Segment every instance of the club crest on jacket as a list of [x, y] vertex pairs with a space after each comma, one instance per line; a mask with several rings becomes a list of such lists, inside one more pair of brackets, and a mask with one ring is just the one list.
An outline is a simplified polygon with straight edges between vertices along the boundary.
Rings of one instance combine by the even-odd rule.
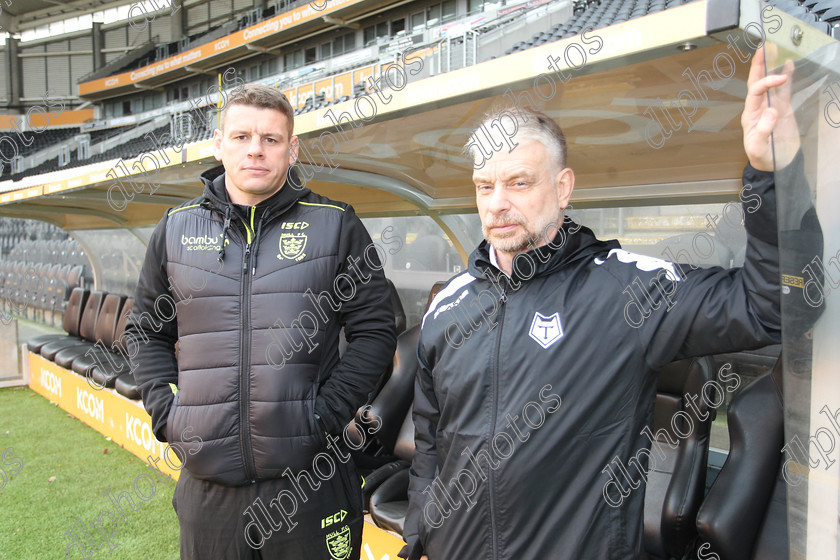
[[306, 257], [304, 251], [307, 241], [307, 234], [295, 232], [293, 233], [281, 233], [279, 241], [279, 253], [276, 257], [281, 260], [286, 259], [300, 261]]
[[545, 349], [547, 349], [557, 341], [564, 336], [559, 314], [556, 312], [549, 316], [545, 316], [536, 311], [529, 331], [529, 336], [533, 339]]

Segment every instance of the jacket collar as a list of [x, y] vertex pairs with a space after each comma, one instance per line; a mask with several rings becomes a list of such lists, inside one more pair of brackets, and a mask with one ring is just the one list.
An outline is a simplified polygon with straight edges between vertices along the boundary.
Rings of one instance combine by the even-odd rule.
[[[515, 257], [511, 280], [516, 283], [551, 274], [567, 264], [596, 256], [615, 248], [621, 248], [617, 240], [599, 241], [589, 228], [577, 224], [569, 219], [566, 219], [561, 229], [555, 236], [551, 244], [532, 249]], [[489, 251], [490, 246], [485, 239], [472, 253], [469, 260], [469, 271], [473, 276], [498, 278], [500, 270], [491, 263]], [[525, 259], [520, 265], [517, 261]]]
[[[295, 169], [290, 167], [287, 173], [285, 184], [278, 192], [256, 205], [265, 212], [270, 211], [272, 216], [277, 216], [285, 212], [299, 200], [303, 198], [312, 191], [304, 186]], [[239, 212], [237, 206], [231, 202], [225, 186], [225, 174], [223, 165], [219, 165], [202, 173], [200, 177], [204, 184], [204, 190], [203, 195], [206, 203], [224, 213], [229, 206], [233, 212]], [[301, 184], [300, 188], [294, 187]]]

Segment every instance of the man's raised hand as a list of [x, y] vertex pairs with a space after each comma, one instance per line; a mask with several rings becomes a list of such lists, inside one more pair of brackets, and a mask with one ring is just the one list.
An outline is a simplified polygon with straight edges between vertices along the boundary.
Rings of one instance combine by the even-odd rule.
[[799, 133], [790, 103], [793, 66], [793, 61], [786, 61], [781, 74], [766, 76], [764, 61], [764, 47], [760, 47], [753, 56], [748, 79], [748, 90], [741, 118], [745, 151], [753, 168], [764, 171], [774, 171], [773, 137], [775, 133], [777, 157], [776, 167], [781, 168], [789, 164], [799, 147]]

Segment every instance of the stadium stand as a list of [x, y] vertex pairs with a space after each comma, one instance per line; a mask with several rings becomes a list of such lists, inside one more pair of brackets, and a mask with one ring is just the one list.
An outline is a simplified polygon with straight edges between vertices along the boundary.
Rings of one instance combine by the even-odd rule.
[[[67, 170], [85, 167], [104, 175], [115, 163], [168, 147], [199, 147], [205, 164], [214, 163], [206, 152], [218, 118], [217, 102], [234, 84], [219, 70], [227, 64], [238, 82], [263, 83], [290, 93], [295, 114], [315, 120], [311, 113], [371, 94], [369, 75], [416, 48], [426, 62], [417, 79], [432, 77], [690, 4], [698, 0], [522, 0], [490, 2], [467, 0], [415, 0], [378, 6], [352, 20], [325, 20], [268, 48], [252, 45], [246, 55], [235, 53], [217, 64], [189, 66], [184, 72], [147, 83], [140, 80], [114, 93], [104, 83], [81, 94], [82, 86], [144, 71], [204, 45], [223, 44], [235, 33], [309, 5], [309, 0], [262, 2], [228, 0], [230, 10], [217, 11], [220, 2], [203, 2], [185, 9], [180, 23], [153, 22], [146, 33], [137, 33], [127, 21], [111, 22], [104, 31], [35, 40], [50, 57], [27, 51], [22, 60], [43, 63], [46, 86], [49, 60], [60, 60], [60, 50], [97, 50], [61, 96], [72, 110], [95, 106], [94, 116], [86, 121], [24, 130], [0, 129], [0, 194], [34, 186], [44, 187], [41, 210], [63, 194], [46, 190], [45, 184], [68, 177]], [[65, 333], [31, 337], [26, 343], [33, 359], [45, 359], [99, 387], [133, 400], [140, 399], [123, 336], [133, 301], [130, 294], [152, 226], [167, 205], [176, 206], [187, 179], [171, 183], [171, 192], [156, 195], [155, 220], [144, 215], [133, 224], [130, 217], [108, 215], [95, 225], [70, 223], [66, 231], [48, 223], [0, 218], [0, 311], [48, 326], [62, 326]], [[382, 428], [356, 458], [366, 474], [365, 497], [374, 521], [380, 526], [400, 534], [407, 501], [408, 466], [413, 452], [412, 400], [419, 326], [405, 312], [425, 310], [443, 283], [436, 282], [425, 303], [405, 298], [405, 309], [393, 281], [389, 283], [399, 337], [392, 370], [370, 396], [371, 410], [359, 413], [349, 432], [358, 434], [373, 416], [382, 419]], [[694, 520], [704, 484], [703, 469], [709, 445], [708, 424], [669, 456], [670, 469], [650, 473], [646, 515], [646, 548], [652, 556], [679, 555], [694, 537]], [[457, 250], [430, 219], [431, 228], [413, 228], [415, 236], [400, 254], [387, 257], [412, 276], [424, 298], [432, 282], [455, 271], [449, 264], [461, 261]], [[628, 214], [616, 218], [624, 235], [658, 251], [692, 252], [694, 229], [663, 225], [660, 218], [652, 229]], [[827, 36], [840, 38], [840, 0], [769, 0], [762, 3], [788, 13]], [[670, 382], [660, 376], [656, 427], [683, 408], [681, 397], [688, 387], [706, 381], [713, 368], [685, 362]], [[711, 256], [694, 264], [731, 266], [744, 261], [742, 243], [715, 237]], [[13, 97], [10, 88], [0, 84], [0, 99], [8, 99], [8, 112], [32, 105], [31, 95]], [[109, 286], [102, 271], [118, 271], [123, 284]], [[102, 242], [91, 246], [83, 236], [101, 230]], [[96, 200], [95, 188], [79, 196], [79, 205]], [[116, 230], [135, 244], [134, 253], [124, 249]], [[86, 247], [98, 247], [90, 260], [77, 239], [75, 232]], [[15, 37], [15, 49], [26, 50], [28, 42]], [[89, 41], [83, 47], [65, 46], [78, 39]], [[365, 171], [351, 159], [351, 172]], [[375, 208], [368, 214], [377, 217], [388, 213]], [[12, 71], [0, 63], [0, 77]], [[400, 217], [415, 212], [400, 208]]]
[[28, 220], [5, 219], [0, 222], [0, 246], [2, 250], [0, 257], [0, 299], [3, 311], [28, 319], [40, 321], [52, 325], [59, 324], [73, 288], [91, 285], [93, 281], [88, 261], [81, 246], [63, 231], [49, 224]]
[[[517, 41], [502, 51], [482, 58], [492, 59], [577, 35], [587, 29], [595, 30], [685, 4], [696, 0], [583, 0], [574, 2], [572, 17]], [[13, 181], [66, 168], [113, 160], [135, 157], [154, 148], [175, 146], [180, 137], [172, 133], [174, 129], [171, 123], [153, 130], [158, 138], [167, 134], [170, 141], [161, 145], [146, 139], [134, 139], [100, 152], [94, 147], [99, 143], [125, 131], [104, 129], [98, 130], [90, 135], [91, 153], [86, 157], [81, 157], [77, 148], [71, 145], [70, 165], [59, 165], [59, 157], [52, 157], [28, 168], [12, 173], [10, 154], [3, 154], [1, 158], [5, 164], [0, 175], [0, 182], [9, 178]], [[147, 49], [146, 45], [133, 49], [126, 54], [122, 64], [109, 63], [107, 67], [84, 76], [79, 82], [139, 69], [161, 61], [168, 57], [224, 36], [236, 30], [272, 18], [278, 11], [278, 7], [273, 5], [265, 9], [253, 11], [235, 21], [215, 26], [205, 33], [192, 35], [178, 41], [158, 44], [156, 49]], [[799, 18], [825, 33], [835, 37], [840, 36], [840, 2], [833, 0], [814, 1], [772, 0], [767, 3]], [[23, 157], [31, 157], [51, 147], [66, 141], [83, 132], [78, 128], [50, 128], [40, 135], [25, 131], [20, 138], [27, 148], [16, 154]], [[367, 91], [364, 82], [353, 85], [353, 96], [337, 96], [329, 100], [323, 92], [310, 96], [294, 111], [298, 115], [363, 95]], [[475, 26], [480, 33], [487, 35], [508, 30], [516, 18], [526, 15], [528, 3], [524, 3], [513, 11]], [[202, 141], [212, 136], [211, 111], [195, 109], [188, 112], [194, 123], [201, 123], [186, 141]], [[463, 37], [456, 37], [450, 46], [458, 55], [465, 47]], [[287, 10], [306, 3], [298, 1], [285, 6]], [[137, 52], [143, 52], [145, 56], [137, 58]], [[169, 114], [172, 119], [176, 113], [174, 109]]]

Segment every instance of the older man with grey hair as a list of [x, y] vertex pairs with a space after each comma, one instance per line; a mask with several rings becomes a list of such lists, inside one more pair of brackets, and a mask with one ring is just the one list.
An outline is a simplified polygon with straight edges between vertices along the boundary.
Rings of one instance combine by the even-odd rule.
[[[759, 347], [780, 341], [779, 268], [771, 133], [778, 122], [788, 126], [788, 116], [768, 106], [766, 91], [785, 83], [787, 76], [764, 76], [763, 56], [755, 54], [742, 119], [745, 152], [749, 160], [742, 178], [762, 200], [761, 207], [744, 215], [748, 241], [743, 269], [691, 269], [622, 250], [617, 241], [602, 241], [564, 215], [574, 188], [574, 172], [566, 166], [564, 134], [549, 116], [515, 107], [490, 114], [469, 141], [478, 210], [485, 239], [470, 256], [468, 271], [451, 279], [434, 299], [424, 319], [417, 353], [420, 361], [414, 403], [416, 451], [411, 469], [403, 558], [470, 559], [632, 560], [641, 556], [644, 492], [615, 493], [604, 470], [615, 456], [627, 465], [636, 450], [651, 446], [642, 434], [653, 409], [656, 370], [675, 359]], [[654, 308], [640, 324], [625, 320], [625, 288], [638, 278]]]

